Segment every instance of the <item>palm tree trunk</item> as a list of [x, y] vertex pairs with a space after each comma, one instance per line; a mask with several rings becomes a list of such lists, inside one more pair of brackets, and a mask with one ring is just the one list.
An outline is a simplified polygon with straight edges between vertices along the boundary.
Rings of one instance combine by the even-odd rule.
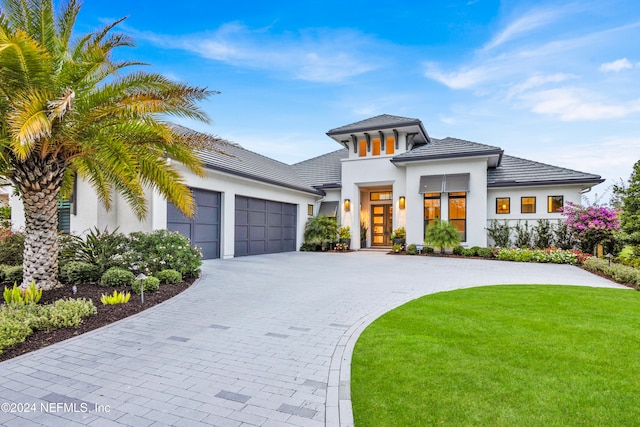
[[17, 187], [24, 205], [25, 223], [25, 239], [23, 267], [23, 287], [34, 281], [38, 287], [47, 290], [58, 286], [58, 199], [65, 167], [65, 162], [60, 159], [48, 157], [44, 159], [36, 158], [30, 158], [23, 162], [13, 159], [12, 164], [14, 173], [13, 180]]

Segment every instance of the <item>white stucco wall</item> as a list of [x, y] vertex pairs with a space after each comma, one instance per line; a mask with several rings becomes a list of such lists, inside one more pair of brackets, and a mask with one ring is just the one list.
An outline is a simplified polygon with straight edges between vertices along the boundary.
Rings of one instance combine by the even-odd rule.
[[[297, 230], [296, 239], [298, 250], [303, 241], [304, 229], [308, 216], [307, 211], [308, 204], [314, 204], [314, 211], [317, 212], [317, 203], [322, 196], [265, 183], [212, 170], [207, 170], [205, 177], [199, 177], [180, 167], [180, 171], [189, 187], [220, 192], [222, 193], [221, 258], [230, 258], [234, 257], [235, 233], [235, 195], [269, 200], [297, 205]], [[166, 201], [158, 197], [153, 208], [153, 217], [164, 215], [164, 223], [166, 228]]]
[[[455, 159], [410, 163], [406, 166], [407, 197], [406, 218], [407, 243], [422, 243], [424, 234], [423, 226], [424, 216], [424, 195], [419, 193], [420, 177], [428, 175], [451, 174], [470, 173], [470, 185], [466, 200], [466, 241], [462, 242], [462, 246], [486, 246], [486, 231], [487, 175], [487, 158], [470, 158], [468, 159]], [[445, 220], [449, 219], [448, 210], [448, 197], [446, 193], [441, 193], [441, 219]]]
[[[535, 225], [539, 219], [543, 219], [550, 220], [553, 224], [564, 218], [559, 212], [547, 213], [547, 200], [548, 196], [564, 196], [564, 203], [571, 202], [577, 204], [581, 204], [582, 200], [582, 192], [584, 187], [580, 185], [569, 186], [569, 185], [556, 186], [519, 187], [501, 188], [492, 188], [487, 191], [487, 222], [486, 227], [490, 226], [493, 219], [501, 221], [506, 221], [513, 226], [519, 221], [524, 225], [526, 220], [530, 227]], [[521, 213], [521, 197], [536, 197], [536, 213]], [[510, 198], [510, 213], [506, 214], [498, 214], [496, 210], [496, 198]]]
[[[322, 196], [316, 195], [210, 170], [201, 178], [177, 165], [188, 187], [222, 192], [221, 239], [221, 257], [230, 258], [234, 256], [235, 226], [235, 196], [238, 195], [288, 203], [297, 205], [297, 249], [302, 244], [304, 228], [308, 217], [307, 212], [308, 204], [314, 204], [314, 212], [317, 212], [319, 202]], [[112, 230], [116, 229], [125, 234], [135, 231], [149, 232], [167, 227], [167, 201], [158, 193], [149, 189], [146, 193], [148, 204], [148, 216], [140, 222], [122, 196], [114, 195], [111, 210], [106, 210], [88, 183], [80, 181], [77, 186], [77, 215], [71, 215], [71, 233], [81, 235], [96, 226], [101, 230], [107, 229]], [[13, 227], [17, 229], [24, 228], [24, 212], [21, 200], [17, 197], [12, 197], [10, 203], [12, 207]], [[332, 197], [339, 197], [339, 190], [335, 190]]]

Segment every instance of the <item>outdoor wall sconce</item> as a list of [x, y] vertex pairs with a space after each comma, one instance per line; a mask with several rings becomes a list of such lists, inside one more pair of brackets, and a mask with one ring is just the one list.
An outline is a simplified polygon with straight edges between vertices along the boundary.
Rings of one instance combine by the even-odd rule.
[[405, 196], [400, 196], [399, 199], [399, 209], [405, 209], [406, 203], [406, 201]]
[[349, 212], [350, 210], [350, 199], [344, 199], [344, 210], [345, 212]]

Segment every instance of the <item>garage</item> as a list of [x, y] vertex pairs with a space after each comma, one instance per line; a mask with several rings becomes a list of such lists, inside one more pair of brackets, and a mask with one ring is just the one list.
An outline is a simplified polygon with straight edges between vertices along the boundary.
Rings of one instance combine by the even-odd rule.
[[236, 196], [235, 203], [235, 256], [243, 256], [292, 251], [296, 251], [297, 205], [242, 196]]
[[192, 192], [196, 206], [196, 215], [191, 218], [185, 216], [172, 204], [167, 204], [167, 228], [172, 231], [180, 232], [189, 238], [192, 244], [202, 249], [203, 259], [211, 259], [220, 257], [220, 241], [221, 193], [199, 189], [192, 189]]

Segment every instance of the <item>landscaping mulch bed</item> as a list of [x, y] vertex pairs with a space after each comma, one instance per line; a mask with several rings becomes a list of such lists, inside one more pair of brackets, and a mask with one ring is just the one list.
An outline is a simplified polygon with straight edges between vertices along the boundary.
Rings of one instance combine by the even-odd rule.
[[36, 331], [23, 342], [11, 348], [5, 349], [0, 355], [0, 361], [7, 360], [73, 337], [109, 324], [140, 312], [171, 298], [187, 289], [196, 279], [192, 279], [179, 284], [169, 285], [161, 285], [158, 291], [144, 294], [144, 305], [141, 304], [140, 296], [133, 293], [130, 287], [117, 288], [118, 291], [131, 292], [131, 297], [129, 303], [114, 305], [103, 305], [100, 300], [102, 294], [112, 294], [115, 288], [102, 287], [96, 284], [83, 284], [77, 286], [77, 293], [73, 295], [72, 286], [66, 285], [61, 288], [43, 292], [40, 304], [50, 303], [63, 298], [84, 298], [92, 300], [97, 309], [97, 314], [84, 318], [82, 324], [77, 328], [66, 328], [56, 329], [48, 332], [42, 331]]

